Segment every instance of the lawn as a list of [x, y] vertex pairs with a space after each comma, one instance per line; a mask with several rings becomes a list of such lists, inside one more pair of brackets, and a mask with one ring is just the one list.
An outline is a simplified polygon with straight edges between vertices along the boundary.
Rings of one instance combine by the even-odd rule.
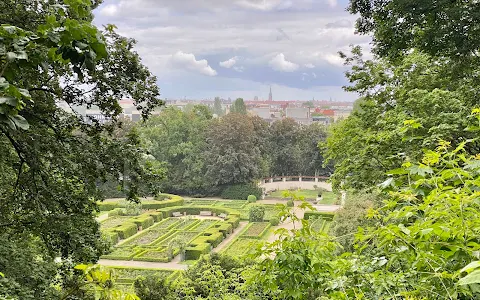
[[[336, 202], [337, 196], [334, 192], [323, 192], [322, 194], [323, 196], [323, 200], [318, 204], [333, 204]], [[296, 192], [298, 196], [302, 196], [306, 199], [316, 199], [318, 191], [314, 190], [298, 190]], [[269, 197], [280, 198], [282, 198], [282, 193], [285, 191], [281, 190], [283, 191], [275, 191], [269, 194]]]

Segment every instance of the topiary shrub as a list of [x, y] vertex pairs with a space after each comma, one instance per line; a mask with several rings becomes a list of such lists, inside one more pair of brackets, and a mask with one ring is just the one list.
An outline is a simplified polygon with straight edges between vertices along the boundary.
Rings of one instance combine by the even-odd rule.
[[253, 203], [257, 201], [257, 197], [254, 195], [249, 195], [247, 198], [248, 202]]
[[255, 205], [251, 207], [249, 211], [249, 221], [252, 222], [263, 222], [265, 214], [265, 207], [259, 205]]
[[272, 217], [270, 220], [270, 224], [273, 226], [275, 226], [279, 225], [280, 221], [278, 217]]
[[293, 207], [294, 205], [294, 201], [291, 199], [287, 201], [287, 207]]
[[224, 188], [222, 194], [221, 192], [221, 197], [225, 199], [243, 200], [247, 200], [250, 194], [251, 195], [255, 196], [257, 199], [261, 197], [262, 193], [262, 189], [254, 184], [236, 184], [238, 185], [234, 185], [228, 186]]

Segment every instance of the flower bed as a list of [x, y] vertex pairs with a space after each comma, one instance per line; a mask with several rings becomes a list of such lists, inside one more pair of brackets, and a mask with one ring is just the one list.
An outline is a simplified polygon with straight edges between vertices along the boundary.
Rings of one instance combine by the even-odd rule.
[[259, 222], [257, 223], [251, 223], [247, 228], [242, 234], [241, 237], [243, 237], [255, 239], [261, 239], [263, 235], [267, 232], [271, 225], [270, 223], [266, 222]]

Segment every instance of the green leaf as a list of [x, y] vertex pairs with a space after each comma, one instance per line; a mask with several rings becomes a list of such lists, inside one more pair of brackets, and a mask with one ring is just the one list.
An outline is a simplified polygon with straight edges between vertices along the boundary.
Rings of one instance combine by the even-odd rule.
[[13, 97], [8, 96], [6, 97], [0, 97], [0, 105], [2, 104], [6, 104], [10, 106], [16, 107], [18, 103], [18, 101], [17, 99]]
[[85, 271], [88, 267], [88, 265], [82, 264], [78, 264], [80, 265], [76, 265], [74, 268], [74, 269], [79, 270]]
[[458, 281], [458, 285], [466, 285], [471, 284], [480, 283], [480, 270], [476, 270], [462, 278]]
[[14, 122], [16, 127], [24, 130], [28, 130], [29, 129], [29, 125], [26, 119], [23, 117], [19, 115], [16, 115], [11, 117], [13, 122]]
[[411, 234], [410, 233], [410, 230], [403, 225], [405, 224], [399, 224], [398, 226], [402, 232], [406, 234], [407, 235]]
[[460, 273], [465, 272], [470, 272], [470, 271], [479, 267], [480, 267], [480, 261], [473, 261], [459, 271]]

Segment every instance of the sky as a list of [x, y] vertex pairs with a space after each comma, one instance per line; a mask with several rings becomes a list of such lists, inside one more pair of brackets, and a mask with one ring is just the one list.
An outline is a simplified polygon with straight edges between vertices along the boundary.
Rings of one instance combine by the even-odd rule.
[[249, 101], [256, 96], [266, 100], [271, 86], [274, 100], [313, 100], [354, 101], [357, 95], [343, 91], [342, 86], [349, 84], [344, 75], [346, 68], [338, 55], [338, 51], [349, 51], [351, 44], [369, 48], [370, 37], [355, 34], [354, 24], [355, 18], [346, 11], [348, 0], [106, 0], [95, 12], [95, 23], [99, 26], [115, 23], [120, 34], [137, 40], [136, 49], [144, 63], [157, 78], [163, 99], [211, 99], [216, 96], [233, 99], [241, 97]]

